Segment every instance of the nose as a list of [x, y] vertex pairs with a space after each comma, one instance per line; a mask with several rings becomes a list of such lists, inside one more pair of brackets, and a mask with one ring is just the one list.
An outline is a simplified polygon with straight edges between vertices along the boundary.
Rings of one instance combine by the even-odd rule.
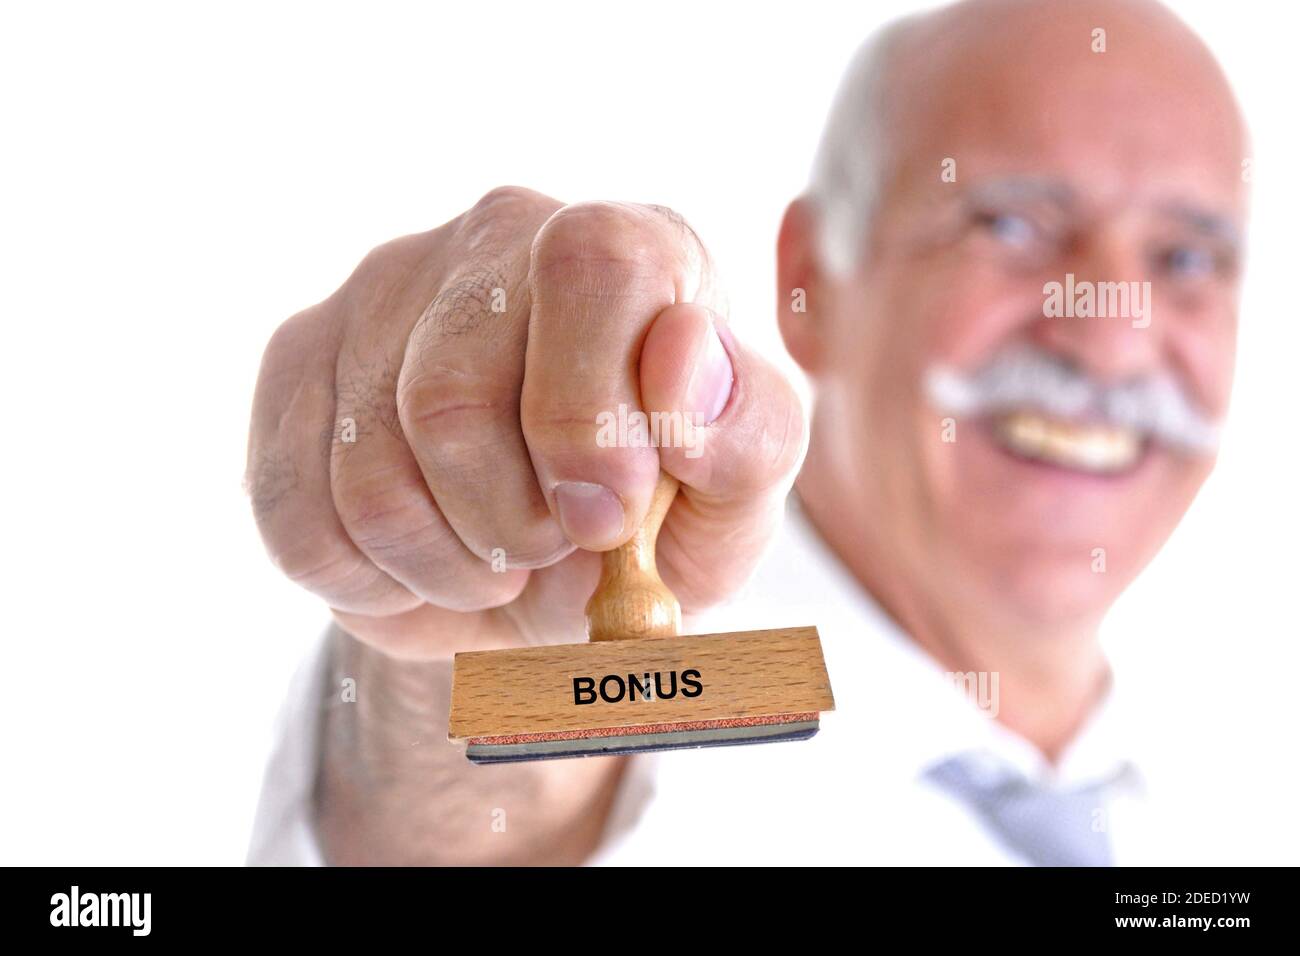
[[[1151, 300], [1154, 286], [1149, 280], [1140, 248], [1122, 235], [1100, 234], [1087, 238], [1066, 261], [1066, 273], [1045, 280], [1059, 284], [1051, 290], [1063, 308], [1063, 314], [1043, 315], [1030, 329], [1030, 337], [1037, 345], [1066, 358], [1100, 381], [1121, 381], [1152, 372], [1159, 366], [1163, 349], [1160, 317]], [[1044, 292], [1046, 314], [1049, 291]]]

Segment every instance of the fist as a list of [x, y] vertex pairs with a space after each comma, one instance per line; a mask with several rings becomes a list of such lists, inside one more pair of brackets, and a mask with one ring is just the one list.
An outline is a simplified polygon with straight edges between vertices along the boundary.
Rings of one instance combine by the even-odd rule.
[[442, 227], [385, 244], [371, 253], [331, 298], [286, 320], [273, 335], [262, 361], [252, 415], [247, 482], [257, 523], [271, 557], [285, 575], [323, 599], [348, 633], [391, 656], [435, 661], [462, 650], [584, 639], [582, 609], [598, 578], [599, 552], [625, 543], [646, 514], [661, 468], [682, 483], [659, 536], [659, 573], [689, 614], [725, 600], [744, 582], [780, 520], [782, 504], [804, 452], [806, 429], [797, 394], [777, 370], [741, 344], [729, 330], [707, 252], [683, 218], [662, 207], [606, 202], [567, 205], [523, 188], [500, 188]]

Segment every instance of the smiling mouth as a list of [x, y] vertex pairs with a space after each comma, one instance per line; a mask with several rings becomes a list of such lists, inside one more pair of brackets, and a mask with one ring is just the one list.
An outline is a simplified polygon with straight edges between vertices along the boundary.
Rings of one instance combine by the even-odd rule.
[[1147, 446], [1144, 436], [1137, 430], [1120, 425], [1065, 419], [1030, 410], [1017, 410], [993, 416], [990, 420], [990, 432], [995, 442], [1015, 457], [1093, 475], [1116, 476], [1132, 471], [1142, 458]]

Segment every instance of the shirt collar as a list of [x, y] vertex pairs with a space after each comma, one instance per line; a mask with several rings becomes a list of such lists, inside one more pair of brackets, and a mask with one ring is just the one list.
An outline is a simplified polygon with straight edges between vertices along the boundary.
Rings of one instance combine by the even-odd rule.
[[890, 618], [822, 539], [791, 494], [783, 531], [737, 605], [761, 615], [763, 627], [816, 624], [821, 637], [838, 711], [823, 717], [824, 732], [860, 734], [863, 759], [890, 762], [894, 771], [915, 779], [942, 761], [961, 754], [1010, 764], [1029, 780], [1066, 786], [1112, 779], [1140, 785], [1139, 758], [1128, 746], [1134, 739], [1117, 713], [1117, 681], [1113, 678], [1102, 700], [1055, 767], [1031, 744], [993, 718], [989, 706], [992, 676], [985, 675], [982, 695], [979, 675], [964, 680], [946, 672]]

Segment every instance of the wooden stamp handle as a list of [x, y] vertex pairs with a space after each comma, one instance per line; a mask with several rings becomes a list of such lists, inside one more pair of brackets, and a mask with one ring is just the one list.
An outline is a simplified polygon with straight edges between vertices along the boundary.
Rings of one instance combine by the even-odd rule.
[[592, 642], [642, 638], [678, 636], [681, 626], [681, 610], [677, 599], [661, 580], [655, 563], [655, 547], [660, 528], [678, 489], [678, 480], [661, 472], [650, 506], [643, 522], [636, 532], [624, 545], [603, 554], [601, 578], [586, 606], [588, 639]]

